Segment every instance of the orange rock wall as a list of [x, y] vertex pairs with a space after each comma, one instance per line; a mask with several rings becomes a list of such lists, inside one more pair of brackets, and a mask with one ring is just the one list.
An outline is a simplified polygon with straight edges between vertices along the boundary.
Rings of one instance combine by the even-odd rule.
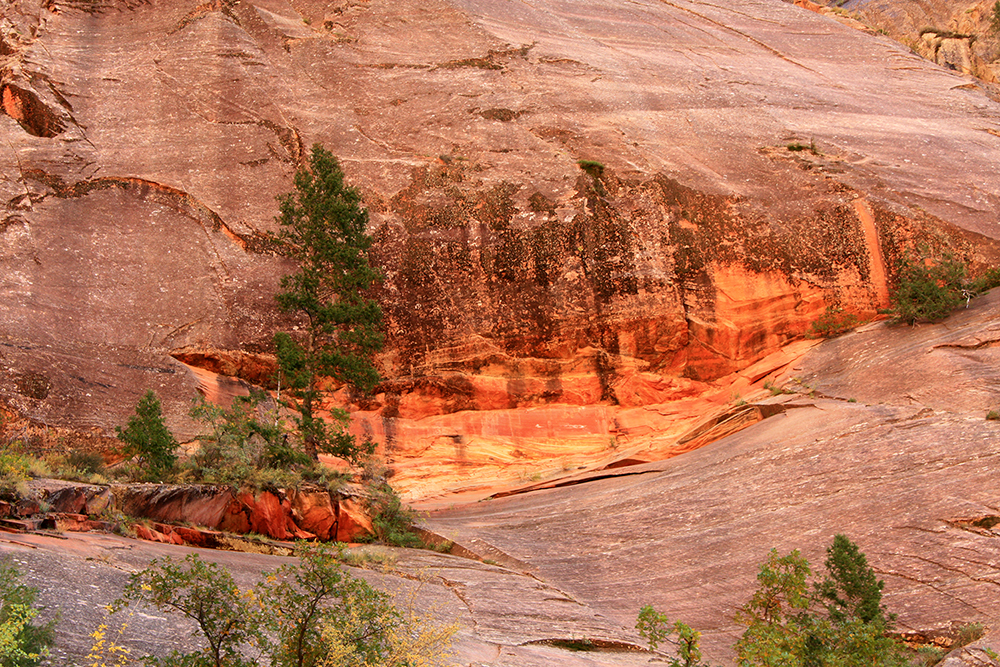
[[386, 313], [387, 347], [378, 361], [384, 380], [373, 399], [331, 389], [330, 404], [350, 407], [359, 435], [378, 439], [398, 472], [416, 480], [432, 467], [462, 485], [547, 474], [580, 465], [573, 449], [595, 462], [683, 431], [690, 414], [728, 400], [733, 376], [803, 334], [828, 305], [867, 318], [883, 305], [896, 261], [905, 248], [927, 243], [973, 260], [997, 259], [995, 198], [999, 192], [996, 103], [965, 81], [896, 47], [787, 3], [531, 2], [512, 12], [490, 0], [410, 0], [328, 3], [311, 0], [44, 2], [11, 0], [0, 28], [0, 122], [7, 138], [0, 159], [0, 401], [36, 423], [113, 435], [148, 388], [161, 395], [167, 425], [184, 440], [198, 433], [188, 414], [196, 387], [219, 402], [269, 379], [272, 334], [298, 324], [276, 309], [273, 296], [292, 263], [267, 252], [277, 204], [314, 141], [332, 150], [369, 208], [375, 260], [386, 276], [376, 293]]

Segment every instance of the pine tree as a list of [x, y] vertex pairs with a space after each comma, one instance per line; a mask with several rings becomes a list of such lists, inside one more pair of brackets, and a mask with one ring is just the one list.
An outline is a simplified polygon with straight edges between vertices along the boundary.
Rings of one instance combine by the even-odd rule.
[[337, 158], [317, 143], [312, 149], [308, 165], [298, 170], [294, 178], [295, 190], [279, 198], [281, 232], [275, 237], [284, 255], [299, 261], [299, 271], [283, 277], [277, 299], [280, 309], [303, 316], [307, 325], [298, 337], [282, 331], [274, 336], [282, 384], [292, 391], [294, 408], [299, 412], [298, 425], [306, 453], [315, 460], [320, 450], [354, 460], [362, 450], [346, 431], [347, 415], [341, 410], [332, 414], [337, 423], [332, 426], [316, 415], [322, 378], [330, 377], [366, 393], [380, 381], [371, 356], [382, 347], [382, 312], [377, 302], [363, 294], [381, 275], [369, 264], [368, 251], [373, 241], [365, 232], [368, 215], [355, 188], [346, 185]]
[[146, 394], [137, 402], [135, 413], [131, 418], [125, 428], [117, 427], [117, 437], [126, 444], [122, 452], [128, 457], [137, 457], [139, 467], [143, 469], [150, 481], [161, 481], [164, 475], [175, 465], [177, 457], [175, 453], [178, 443], [163, 422], [160, 400], [152, 390], [147, 390]]
[[878, 579], [860, 549], [843, 534], [837, 534], [827, 552], [828, 557], [824, 564], [828, 573], [824, 580], [815, 586], [818, 598], [826, 606], [830, 619], [839, 624], [851, 619], [857, 619], [866, 624], [877, 622], [884, 627], [888, 624], [881, 601], [884, 582]]
[[826, 575], [822, 581], [812, 585], [813, 596], [808, 585], [809, 565], [796, 551], [781, 558], [774, 549], [758, 575], [760, 587], [751, 599], [737, 614], [737, 621], [748, 627], [736, 645], [739, 667], [905, 667], [908, 660], [901, 644], [887, 634], [892, 621], [881, 605], [883, 582], [877, 580], [864, 555], [847, 537], [838, 534], [827, 551]]

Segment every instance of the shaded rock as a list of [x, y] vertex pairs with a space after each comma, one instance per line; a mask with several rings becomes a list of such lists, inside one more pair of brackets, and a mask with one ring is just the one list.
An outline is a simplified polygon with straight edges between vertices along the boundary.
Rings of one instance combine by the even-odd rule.
[[345, 497], [340, 499], [337, 506], [337, 522], [336, 541], [347, 543], [358, 542], [361, 537], [374, 534], [373, 525], [366, 506], [359, 498]]
[[172, 485], [139, 484], [114, 487], [118, 509], [131, 516], [144, 517], [163, 522], [186, 522], [214, 528], [222, 524], [234, 499], [233, 491], [227, 486], [193, 485], [176, 486]]
[[[363, 502], [348, 495], [332, 494], [327, 491], [291, 490], [287, 492], [249, 491], [235, 493], [229, 486], [136, 484], [101, 486], [53, 480], [32, 480], [29, 485], [32, 496], [16, 505], [6, 504], [6, 511], [24, 516], [40, 515], [42, 501], [57, 517], [97, 516], [109, 508], [133, 517], [155, 521], [150, 532], [140, 532], [140, 537], [175, 542], [179, 539], [195, 546], [216, 547], [219, 541], [219, 530], [240, 533], [256, 532], [281, 540], [318, 538], [324, 540], [356, 541], [359, 536], [370, 534], [372, 526]], [[79, 519], [81, 531], [87, 525], [100, 528], [107, 527], [101, 522], [84, 523]]]
[[20, 517], [29, 517], [35, 515], [40, 514], [41, 510], [40, 500], [38, 498], [28, 497], [23, 497], [18, 500], [14, 507], [14, 515]]
[[215, 548], [219, 546], [221, 534], [217, 531], [208, 530], [201, 528], [197, 528], [186, 526], [176, 526], [171, 526], [172, 532], [182, 539], [184, 544], [205, 548]]
[[47, 514], [47, 523], [51, 523], [53, 528], [58, 531], [87, 531], [95, 527], [95, 523], [88, 520], [87, 516], [83, 514], [76, 514], [65, 512], [58, 512]]
[[75, 513], [85, 515], [99, 515], [107, 509], [114, 507], [114, 497], [110, 488], [105, 486], [70, 484], [61, 486], [49, 479], [40, 490], [44, 500], [54, 512]]
[[329, 540], [338, 536], [338, 512], [337, 503], [331, 497], [331, 493], [324, 491], [298, 491], [288, 491], [290, 506], [297, 526], [323, 540]]
[[137, 537], [144, 540], [179, 545], [184, 544], [184, 540], [178, 535], [173, 532], [169, 527], [162, 524], [154, 524], [158, 527], [150, 527], [140, 523], [133, 526]]
[[242, 491], [228, 502], [226, 510], [217, 526], [222, 530], [241, 533], [254, 532], [281, 540], [302, 539], [313, 538], [313, 534], [299, 528], [292, 518], [291, 503], [287, 497], [277, 495], [269, 491], [262, 491], [255, 494], [249, 491]]

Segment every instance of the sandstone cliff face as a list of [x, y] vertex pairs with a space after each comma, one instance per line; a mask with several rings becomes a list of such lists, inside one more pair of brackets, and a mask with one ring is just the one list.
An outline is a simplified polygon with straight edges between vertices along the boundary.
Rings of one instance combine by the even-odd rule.
[[[940, 65], [996, 85], [1000, 72], [1000, 36], [994, 28], [994, 1], [982, 0], [975, 2], [911, 2], [907, 0], [851, 0], [837, 5], [853, 11], [867, 23], [911, 48], [920, 55]], [[989, 89], [995, 100], [997, 91], [995, 86]]]
[[[908, 245], [951, 247], [977, 264], [996, 260], [1000, 108], [965, 81], [882, 41], [788, 4], [747, 0], [718, 7], [683, 3], [516, 3], [476, 1], [219, 2], [56, 2], [9, 3], [4, 11], [0, 55], [4, 142], [0, 159], [0, 292], [0, 392], [18, 411], [42, 422], [105, 429], [122, 422], [146, 387], [163, 395], [169, 425], [183, 436], [193, 433], [185, 414], [195, 387], [240, 389], [208, 371], [263, 381], [271, 334], [280, 321], [271, 298], [288, 263], [264, 253], [278, 194], [286, 190], [307, 146], [318, 140], [336, 153], [371, 209], [390, 342], [380, 361], [386, 380], [371, 400], [332, 393], [330, 401], [353, 406], [356, 432], [379, 439], [402, 476], [418, 487], [429, 458], [462, 489], [499, 473], [514, 479], [614, 457], [652, 431], [680, 434], [690, 424], [674, 405], [730, 391], [710, 386], [803, 334], [828, 304], [869, 317], [886, 302], [894, 262]], [[787, 144], [813, 142], [817, 151], [788, 151]]]

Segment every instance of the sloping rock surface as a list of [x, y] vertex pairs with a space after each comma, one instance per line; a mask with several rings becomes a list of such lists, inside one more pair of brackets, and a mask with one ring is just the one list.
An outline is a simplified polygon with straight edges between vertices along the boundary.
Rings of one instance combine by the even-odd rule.
[[[1000, 404], [992, 331], [1000, 313], [1000, 292], [994, 292], [943, 323], [912, 328], [877, 325], [821, 345], [800, 362], [787, 382], [808, 394], [747, 397], [770, 417], [731, 436], [670, 460], [604, 471], [600, 478], [432, 513], [426, 524], [437, 534], [457, 541], [459, 551], [503, 566], [429, 552], [399, 551], [389, 572], [358, 571], [375, 584], [414, 601], [415, 608], [461, 625], [456, 641], [457, 662], [464, 665], [648, 665], [651, 655], [635, 651], [634, 618], [641, 605], [652, 604], [703, 631], [705, 653], [714, 664], [732, 662], [731, 644], [741, 632], [732, 615], [754, 589], [757, 566], [771, 547], [783, 552], [798, 548], [817, 567], [834, 532], [844, 532], [859, 544], [886, 585], [884, 601], [903, 631], [930, 638], [948, 636], [959, 623], [981, 622], [994, 629], [1000, 618], [998, 580], [1000, 507], [995, 490], [997, 423], [983, 419], [982, 403]], [[61, 624], [53, 665], [78, 665], [91, 644], [86, 634], [102, 621], [101, 606], [118, 594], [128, 574], [155, 557], [191, 553], [188, 548], [95, 535], [0, 535], [0, 552], [14, 556], [44, 600], [75, 622]], [[188, 643], [189, 626], [145, 610], [132, 619], [125, 641], [140, 651], [165, 652]], [[204, 551], [201, 556], [231, 567], [244, 587], [284, 560], [279, 557]], [[972, 665], [1000, 647], [996, 631], [950, 658], [948, 665]], [[949, 404], [932, 393], [915, 402], [911, 384], [916, 378], [930, 386], [952, 386]], [[586, 639], [603, 650], [574, 653], [559, 647]], [[870, 382], [878, 382], [876, 397], [864, 398]], [[956, 365], [952, 354], [965, 354], [966, 364]]]
[[[456, 664], [531, 667], [557, 664], [572, 667], [628, 667], [646, 664], [650, 654], [636, 650], [638, 636], [555, 588], [529, 576], [495, 566], [442, 554], [410, 550], [386, 550], [394, 564], [384, 571], [350, 569], [351, 573], [394, 595], [399, 608], [423, 615], [430, 613], [438, 624], [458, 623], [459, 629], [452, 642]], [[143, 568], [154, 558], [182, 559], [196, 550], [186, 547], [129, 540], [110, 535], [74, 534], [61, 538], [0, 533], [0, 555], [12, 558], [30, 584], [40, 589], [40, 603], [48, 607], [48, 614], [61, 613], [53, 655], [43, 664], [55, 667], [82, 667], [93, 642], [89, 634], [102, 623], [108, 623], [108, 637], [131, 649], [134, 657], [150, 653], [162, 656], [174, 649], [189, 650], [199, 642], [194, 624], [178, 614], [170, 614], [150, 608], [137, 608], [134, 614], [107, 617], [104, 607], [120, 595], [130, 573]], [[292, 560], [284, 557], [221, 551], [198, 551], [200, 558], [227, 567], [241, 587], [250, 588], [264, 574]], [[607, 646], [602, 651], [577, 653], [552, 645], [557, 641], [570, 642], [588, 637]]]
[[732, 660], [731, 646], [741, 632], [733, 616], [756, 587], [757, 568], [772, 547], [784, 553], [797, 548], [818, 568], [835, 533], [844, 533], [858, 543], [885, 584], [885, 604], [898, 618], [899, 629], [934, 636], [955, 623], [980, 622], [992, 628], [1000, 621], [998, 584], [1000, 502], [996, 489], [998, 422], [984, 419], [987, 405], [1000, 406], [1000, 378], [993, 340], [1000, 310], [1000, 293], [995, 292], [942, 323], [911, 328], [878, 325], [829, 342], [808, 353], [795, 373], [814, 395], [798, 397], [783, 412], [703, 448], [666, 461], [606, 472], [606, 478], [432, 513], [429, 527], [458, 543], [490, 544], [524, 565], [529, 571], [625, 624], [634, 619], [640, 607], [648, 603], [704, 632], [705, 653], [713, 660]]
[[[367, 202], [385, 281], [378, 294], [387, 315], [389, 346], [379, 362], [386, 379], [375, 398], [354, 405], [357, 433], [373, 435], [400, 467], [429, 451], [468, 480], [514, 458], [572, 467], [576, 461], [559, 451], [562, 434], [534, 430], [580, 411], [577, 447], [607, 447], [630, 417], [621, 410], [701, 395], [709, 382], [739, 371], [803, 333], [828, 304], [868, 316], [885, 304], [896, 258], [912, 243], [951, 248], [977, 265], [996, 258], [1000, 108], [972, 84], [890, 43], [794, 6], [770, 0], [739, 0], [717, 5], [692, 2], [491, 2], [474, 0], [182, 2], [19, 0], [4, 5], [0, 39], [3, 145], [0, 151], [0, 390], [6, 402], [39, 422], [113, 432], [148, 387], [162, 395], [169, 426], [185, 438], [196, 430], [185, 414], [200, 379], [187, 363], [266, 379], [265, 353], [280, 319], [271, 298], [288, 263], [266, 253], [276, 203], [313, 141], [333, 149]], [[521, 408], [551, 408], [552, 420], [521, 420]]]

